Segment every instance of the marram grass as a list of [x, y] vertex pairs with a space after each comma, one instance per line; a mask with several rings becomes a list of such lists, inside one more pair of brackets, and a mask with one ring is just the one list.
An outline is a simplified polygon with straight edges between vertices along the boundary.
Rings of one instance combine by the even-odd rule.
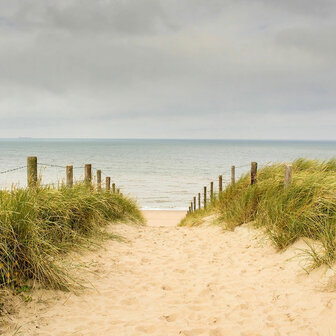
[[[332, 265], [336, 258], [336, 159], [322, 162], [314, 160], [299, 159], [293, 162], [293, 173], [292, 184], [284, 189], [284, 164], [275, 164], [264, 167], [258, 171], [256, 185], [250, 186], [250, 174], [243, 175], [233, 186], [228, 186], [211, 205], [212, 212], [217, 214], [221, 220], [220, 223], [228, 229], [232, 229], [236, 226], [252, 221], [256, 227], [264, 228], [266, 234], [278, 249], [283, 249], [290, 245], [300, 238], [309, 238], [315, 240], [317, 244], [310, 244], [309, 253], [313, 260], [313, 266], [324, 264]], [[187, 215], [182, 224], [200, 223], [201, 219], [197, 213]]]
[[195, 211], [191, 213], [189, 213], [183, 218], [179, 224], [179, 226], [197, 226], [201, 225], [205, 222], [207, 221], [208, 216], [212, 216], [211, 215], [216, 213], [216, 209], [217, 210], [214, 203], [208, 205], [206, 209], [202, 208]]
[[100, 229], [112, 221], [122, 221], [127, 220], [143, 224], [144, 220], [135, 202], [119, 194], [115, 194], [108, 191], [95, 191], [90, 186], [80, 183], [70, 188], [63, 186], [57, 189], [49, 187], [40, 187], [29, 189], [15, 189], [11, 191], [0, 191], [0, 286], [14, 286], [30, 279], [50, 288], [67, 289], [74, 283], [65, 265], [60, 261], [60, 257], [72, 248], [90, 244], [90, 239], [98, 235], [101, 231]]

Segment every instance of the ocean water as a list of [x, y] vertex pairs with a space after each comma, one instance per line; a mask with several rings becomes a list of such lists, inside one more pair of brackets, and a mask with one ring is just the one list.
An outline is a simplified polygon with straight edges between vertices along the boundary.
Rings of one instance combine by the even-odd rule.
[[[83, 178], [84, 169], [80, 168], [86, 163], [91, 163], [95, 169], [102, 169], [104, 175], [111, 176], [111, 180], [124, 192], [137, 199], [141, 207], [148, 209], [186, 209], [193, 197], [212, 181], [217, 185], [218, 175], [222, 173], [225, 184], [229, 182], [231, 165], [237, 166], [236, 173], [237, 177], [247, 172], [251, 161], [257, 161], [260, 166], [273, 162], [289, 162], [299, 157], [319, 159], [329, 159], [336, 156], [336, 142], [290, 141], [245, 141], [223, 140], [132, 140], [92, 139], [83, 140], [73, 139], [0, 139], [0, 172], [26, 165], [26, 157], [31, 155], [38, 157], [40, 175], [42, 176], [42, 184], [56, 183], [65, 179], [65, 168], [48, 166], [53, 165], [63, 166], [70, 164], [75, 165], [74, 175], [77, 180]], [[14, 184], [26, 186], [26, 169], [22, 169], [0, 174], [0, 188], [7, 188]]]

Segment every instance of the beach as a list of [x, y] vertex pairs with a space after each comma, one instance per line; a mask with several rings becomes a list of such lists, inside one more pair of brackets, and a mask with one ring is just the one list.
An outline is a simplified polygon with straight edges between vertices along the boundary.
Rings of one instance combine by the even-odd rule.
[[336, 336], [336, 75], [335, 64], [336, 0], [298, 1], [189, 1], [43, 0], [37, 1], [0, 1], [0, 89], [0, 336]]
[[22, 304], [17, 297], [12, 307], [16, 312], [6, 317], [7, 326], [2, 329], [2, 335], [20, 335], [61, 336], [80, 335], [84, 336], [109, 335], [242, 335], [335, 335], [336, 292], [327, 291], [334, 276], [333, 270], [318, 269], [307, 275], [302, 268], [301, 259], [295, 258], [304, 242], [299, 241], [281, 254], [265, 240], [259, 231], [246, 224], [236, 228], [233, 232], [224, 231], [220, 227], [207, 224], [197, 227], [180, 227], [176, 226], [185, 213], [181, 211], [144, 211], [148, 226], [139, 226], [123, 224], [111, 225], [111, 231], [123, 237], [122, 241], [107, 241], [100, 250], [72, 254], [72, 258], [82, 266], [76, 271], [85, 281], [88, 288], [76, 294], [42, 289], [33, 291], [31, 303]]

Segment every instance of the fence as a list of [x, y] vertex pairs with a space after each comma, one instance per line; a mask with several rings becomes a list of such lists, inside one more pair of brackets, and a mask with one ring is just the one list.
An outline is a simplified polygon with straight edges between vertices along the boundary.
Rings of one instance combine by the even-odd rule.
[[[111, 177], [106, 175], [102, 170], [92, 167], [92, 164], [86, 164], [83, 166], [75, 167], [72, 165], [68, 165], [64, 166], [45, 163], [38, 163], [37, 156], [27, 157], [27, 165], [18, 167], [11, 169], [0, 171], [0, 175], [27, 168], [27, 187], [34, 187], [38, 185], [38, 165], [61, 168], [65, 169], [65, 185], [71, 188], [74, 182], [74, 169], [84, 169], [84, 181], [88, 184], [92, 184], [93, 176], [92, 171], [96, 169], [96, 186], [97, 190], [101, 190], [103, 186], [102, 179], [103, 174], [105, 177], [105, 190], [112, 190], [113, 193], [120, 193], [120, 188], [117, 188], [115, 183], [111, 183]], [[188, 213], [192, 213], [198, 209], [202, 209], [201, 199], [202, 193], [198, 193], [198, 195], [193, 197], [189, 207]], [[292, 179], [292, 165], [285, 165], [284, 182], [284, 187], [288, 187], [291, 183]], [[257, 162], [251, 162], [250, 175], [250, 185], [257, 183], [257, 174], [258, 166]], [[248, 165], [243, 165], [241, 166], [232, 166], [230, 171], [231, 173], [230, 183], [234, 186], [236, 179], [236, 169], [250, 166]], [[211, 204], [215, 197], [214, 187], [214, 183], [212, 180], [210, 183], [209, 200]], [[203, 209], [207, 207], [208, 200], [207, 193], [207, 186], [204, 186], [203, 191]], [[219, 174], [218, 181], [218, 192], [219, 194], [223, 192], [223, 176]]]
[[[284, 187], [287, 188], [291, 184], [292, 180], [292, 164], [285, 164], [284, 181]], [[253, 185], [257, 183], [257, 178], [258, 162], [251, 162], [250, 175], [250, 185]], [[240, 168], [250, 166], [248, 165], [238, 166], [240, 167], [232, 166], [231, 169], [231, 185], [234, 185], [236, 181], [236, 168]], [[197, 209], [197, 203], [196, 201], [197, 197], [193, 197], [193, 199], [190, 204], [189, 208], [188, 213], [194, 213]], [[208, 200], [207, 195], [207, 186], [204, 186], [203, 191], [203, 209], [206, 209]], [[223, 176], [219, 174], [218, 181], [218, 194], [223, 193]], [[210, 184], [210, 197], [209, 201], [211, 202], [215, 199], [214, 188], [214, 184], [213, 180]], [[202, 209], [201, 200], [201, 193], [198, 193], [198, 209]]]
[[[0, 171], [0, 175], [27, 168], [27, 188], [36, 187], [38, 184], [38, 166], [44, 166], [60, 168], [64, 168], [65, 172], [65, 185], [71, 188], [74, 183], [74, 169], [84, 169], [84, 182], [90, 185], [93, 183], [93, 176], [92, 171], [95, 170], [96, 172], [96, 186], [97, 190], [102, 190], [102, 174], [105, 175], [105, 190], [111, 190], [111, 177], [106, 175], [102, 170], [94, 168], [91, 164], [86, 164], [83, 166], [75, 167], [72, 165], [68, 165], [64, 166], [52, 164], [44, 163], [38, 163], [37, 156], [28, 156], [27, 159], [27, 165], [18, 167], [11, 169]], [[116, 188], [116, 184], [112, 182], [112, 193], [120, 193], [120, 188]]]

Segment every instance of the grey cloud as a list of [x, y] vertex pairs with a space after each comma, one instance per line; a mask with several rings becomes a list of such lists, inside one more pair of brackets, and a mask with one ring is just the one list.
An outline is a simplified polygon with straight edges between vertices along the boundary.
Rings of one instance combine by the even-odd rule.
[[336, 58], [336, 32], [335, 27], [331, 28], [329, 24], [325, 26], [322, 24], [318, 27], [313, 27], [309, 26], [301, 27], [294, 27], [283, 30], [276, 35], [276, 41], [281, 47], [281, 44], [284, 48], [301, 49], [306, 53], [313, 54], [321, 58]]
[[196, 0], [192, 1], [186, 0], [172, 0], [168, 1], [158, 0], [135, 0], [131, 1], [115, 0], [105, 1], [107, 0], [60, 0], [56, 1], [34, 0], [29, 0], [22, 2], [14, 0], [9, 6], [3, 1], [0, 2], [0, 7], [3, 13], [3, 20], [16, 24], [18, 28], [29, 29], [35, 29], [42, 28], [52, 30], [66, 31], [72, 33], [84, 32], [90, 34], [100, 33], [108, 34], [135, 35], [150, 34], [177, 30], [184, 25], [191, 22], [196, 19], [202, 20], [214, 15], [224, 8], [228, 1], [205, 0]]
[[[333, 0], [285, 0], [281, 1], [273, 0], [256, 0], [252, 2], [248, 0], [133, 0], [126, 1], [120, 0], [60, 0], [56, 1], [44, 0], [27, 0], [23, 2], [16, 0], [11, 1], [1, 0], [0, 5], [2, 22], [14, 25], [22, 29], [39, 28], [73, 32], [100, 33], [139, 34], [161, 32], [178, 29], [189, 24], [197, 26], [205, 21], [214, 19], [223, 13], [227, 13], [226, 19], [238, 9], [242, 17], [247, 16], [249, 21], [255, 17], [259, 18], [264, 16], [275, 22], [281, 17], [281, 21], [286, 21], [295, 15], [302, 16], [309, 16], [317, 18], [333, 18], [336, 5]], [[234, 18], [239, 22], [239, 17]], [[261, 21], [260, 26], [264, 26]]]
[[[79, 31], [88, 33], [103, 32], [113, 32], [134, 33], [138, 34], [146, 32], [151, 32], [160, 26], [161, 22], [164, 22], [164, 14], [161, 9], [159, 3], [154, 0], [138, 1], [133, 1], [127, 2], [119, 0], [115, 1], [109, 1], [99, 0], [95, 1], [83, 0], [76, 1], [72, 0], [49, 1], [39, 0], [28, 0], [24, 2], [13, 1], [14, 5], [6, 11], [6, 5], [2, 2], [2, 8], [7, 15], [10, 21], [17, 24], [18, 28], [29, 29], [38, 29], [40, 28], [74, 32]], [[142, 7], [145, 2], [145, 8]]]
[[[296, 137], [336, 138], [329, 125], [335, 125], [336, 85], [335, 53], [336, 9], [333, 1], [293, 0], [289, 1], [243, 0], [142, 0], [130, 1], [52, 0], [0, 1], [0, 130], [3, 136], [27, 134], [34, 124], [40, 126], [39, 135], [71, 136], [71, 125], [76, 125], [76, 136], [110, 136], [110, 127], [117, 127], [115, 136], [122, 137], [142, 136], [191, 137], [222, 137], [239, 137], [256, 136], [251, 130], [251, 124], [259, 130], [258, 136], [281, 138]], [[317, 125], [321, 131], [311, 131]]]
[[324, 18], [333, 17], [335, 13], [334, 12], [336, 9], [336, 4], [334, 0], [286, 0], [282, 1], [272, 0], [259, 0], [266, 6], [269, 8], [278, 9], [288, 13], [294, 13], [300, 16], [306, 16], [320, 18]]

